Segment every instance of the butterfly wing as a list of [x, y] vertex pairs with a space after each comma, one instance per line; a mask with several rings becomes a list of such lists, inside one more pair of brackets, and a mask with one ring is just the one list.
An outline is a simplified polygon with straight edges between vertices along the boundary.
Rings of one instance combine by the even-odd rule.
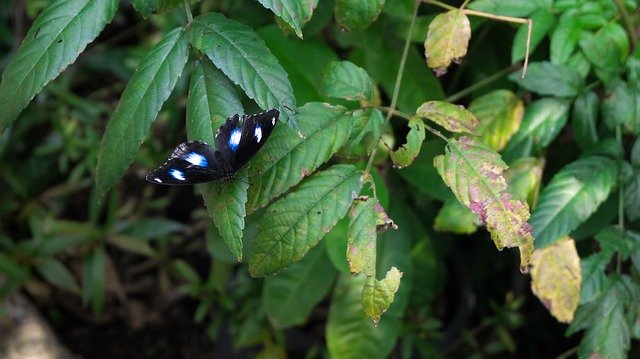
[[220, 159], [220, 154], [216, 154], [212, 148], [202, 141], [189, 141], [178, 145], [165, 164], [147, 174], [146, 180], [155, 184], [170, 185], [189, 185], [199, 183], [207, 182], [226, 176], [221, 170]]
[[221, 126], [216, 135], [216, 148], [221, 153], [225, 170], [231, 174], [238, 170], [248, 162], [264, 144], [274, 128], [279, 116], [278, 110], [274, 109], [262, 113], [249, 115], [245, 115], [240, 118], [237, 114], [231, 117]]

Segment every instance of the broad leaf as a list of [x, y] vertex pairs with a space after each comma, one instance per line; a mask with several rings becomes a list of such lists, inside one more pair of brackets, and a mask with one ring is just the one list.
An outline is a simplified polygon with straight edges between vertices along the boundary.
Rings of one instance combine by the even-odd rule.
[[450, 199], [445, 202], [435, 218], [434, 225], [434, 230], [440, 232], [449, 232], [457, 234], [471, 234], [476, 232], [478, 226], [482, 224], [479, 219], [478, 215], [455, 199]]
[[507, 167], [498, 154], [490, 148], [467, 137], [462, 137], [457, 140], [449, 140], [445, 150], [445, 155], [437, 156], [434, 160], [434, 164], [440, 175], [451, 189], [459, 201], [468, 207], [479, 216], [481, 221], [485, 223], [497, 248], [501, 250], [505, 247], [519, 247], [521, 256], [521, 270], [526, 270], [533, 248], [533, 238], [531, 232], [531, 228], [527, 222], [529, 218], [529, 209], [526, 203], [512, 198], [507, 191], [507, 185], [502, 173]]
[[599, 100], [597, 95], [593, 91], [583, 93], [577, 97], [573, 105], [572, 124], [573, 135], [577, 145], [584, 151], [592, 148], [598, 143], [599, 139], [597, 130], [599, 109]]
[[491, 92], [472, 101], [469, 107], [469, 111], [473, 113], [479, 120], [479, 126], [476, 133], [481, 136], [483, 142], [495, 150], [498, 151], [502, 150], [507, 143], [520, 127], [524, 113], [524, 102], [509, 90], [497, 90]]
[[377, 223], [375, 209], [377, 201], [374, 197], [364, 197], [355, 200], [349, 213], [350, 220], [347, 235], [347, 248], [346, 257], [348, 261], [350, 271], [353, 273], [365, 273], [368, 277], [375, 276], [376, 254], [376, 225]]
[[309, 103], [299, 109], [300, 128], [306, 137], [300, 138], [288, 128], [284, 126], [276, 126], [267, 142], [251, 161], [249, 181], [251, 184], [248, 195], [247, 212], [250, 213], [267, 205], [270, 200], [280, 195], [312, 173], [322, 164], [331, 158], [345, 143], [349, 137], [351, 126], [352, 117], [346, 114], [346, 109], [340, 106], [332, 106], [320, 103]]
[[[225, 118], [237, 113], [243, 113], [243, 109], [233, 86], [227, 78], [206, 59], [197, 62], [192, 76], [187, 107], [187, 133], [190, 140], [201, 140], [210, 144], [214, 144], [214, 133], [222, 124]], [[243, 168], [236, 175], [236, 180], [223, 185], [219, 180], [208, 184], [201, 184], [197, 186], [202, 195], [209, 214], [212, 218], [222, 237], [238, 261], [242, 260], [242, 232], [245, 226], [244, 219], [246, 215], [245, 206], [247, 199], [247, 168]], [[220, 191], [224, 185], [224, 191]]]
[[581, 29], [580, 22], [575, 20], [575, 12], [569, 11], [563, 13], [557, 26], [550, 37], [550, 61], [555, 64], [565, 64], [576, 49], [580, 37]]
[[629, 41], [628, 36], [622, 25], [616, 22], [610, 22], [604, 26], [594, 35], [590, 36], [586, 36], [580, 41], [580, 45], [586, 57], [593, 65], [599, 78], [603, 80], [603, 82], [608, 83], [616, 77], [621, 68], [625, 63], [629, 54]]
[[310, 316], [312, 308], [321, 301], [331, 287], [336, 277], [337, 272], [333, 267], [328, 257], [324, 246], [318, 246], [313, 249], [299, 262], [271, 277], [265, 279], [262, 297], [265, 313], [276, 328], [283, 328], [302, 323]]
[[568, 234], [591, 216], [602, 202], [608, 197], [617, 180], [618, 170], [614, 161], [605, 157], [591, 156], [576, 161], [566, 166], [557, 173], [543, 190], [537, 205], [532, 213], [530, 223], [533, 228], [536, 248], [543, 248], [553, 243], [560, 238]]
[[473, 113], [465, 109], [461, 106], [441, 101], [429, 101], [421, 105], [416, 111], [417, 116], [429, 119], [451, 132], [461, 132], [474, 133], [478, 127], [478, 120]]
[[402, 273], [396, 267], [392, 267], [386, 274], [382, 280], [378, 280], [373, 277], [369, 277], [365, 283], [362, 295], [362, 303], [364, 312], [373, 320], [374, 324], [378, 323], [382, 314], [390, 307], [393, 302], [396, 293], [400, 285], [400, 281], [402, 277]]
[[524, 117], [519, 130], [507, 145], [503, 152], [503, 159], [509, 163], [516, 159], [529, 156], [534, 152], [540, 151], [545, 148], [551, 143], [564, 127], [568, 118], [569, 106], [568, 101], [554, 98], [543, 98], [532, 103], [526, 108]]
[[323, 90], [326, 95], [331, 97], [342, 98], [349, 100], [358, 100], [373, 101], [373, 83], [365, 70], [348, 61], [339, 62], [335, 61], [328, 64], [325, 68], [322, 74], [322, 82]]
[[621, 126], [627, 133], [635, 133], [640, 128], [640, 121], [636, 113], [638, 90], [630, 86], [626, 82], [620, 81], [616, 81], [608, 90], [602, 106], [602, 115], [603, 121], [609, 129], [614, 130], [617, 126]]
[[334, 9], [336, 20], [338, 24], [349, 31], [358, 31], [366, 29], [371, 23], [375, 21], [382, 10], [385, 0], [335, 0], [335, 9]]
[[272, 274], [289, 266], [300, 259], [321, 240], [324, 235], [330, 231], [340, 218], [346, 214], [355, 196], [359, 193], [361, 186], [360, 171], [349, 165], [335, 165], [326, 170], [316, 173], [305, 181], [292, 192], [285, 197], [277, 201], [268, 208], [258, 224], [258, 230], [253, 244], [252, 253], [249, 263], [249, 270], [252, 276], [257, 277]]
[[531, 287], [534, 294], [542, 301], [545, 306], [559, 322], [568, 323], [572, 320], [580, 298], [581, 280], [582, 282], [580, 260], [573, 239], [566, 237], [545, 248], [534, 251], [531, 260], [531, 274], [532, 280]]
[[599, 296], [603, 289], [606, 277], [604, 271], [611, 258], [611, 253], [598, 252], [585, 258], [581, 259], [581, 272], [583, 279], [580, 294], [580, 305], [589, 302]]
[[513, 162], [505, 172], [504, 176], [507, 181], [509, 192], [517, 199], [526, 201], [532, 209], [536, 205], [542, 181], [542, 174], [545, 162], [543, 159], [533, 158], [529, 157], [520, 159]]
[[524, 88], [542, 95], [548, 95], [560, 97], [564, 97], [577, 96], [583, 89], [584, 85], [584, 81], [580, 74], [575, 69], [565, 65], [559, 65], [548, 62], [534, 62], [529, 65], [527, 76], [523, 79], [519, 73], [512, 73], [509, 78]]
[[50, 3], [36, 19], [27, 33], [23, 42], [4, 69], [0, 86], [0, 135], [9, 127], [36, 94], [40, 92], [47, 83], [54, 79], [68, 66], [73, 63], [86, 46], [95, 39], [105, 26], [113, 17], [119, 4], [118, 0], [89, 1], [85, 0], [61, 0]]
[[258, 0], [263, 6], [269, 9], [286, 22], [295, 32], [299, 38], [303, 38], [302, 32], [302, 28], [306, 22], [310, 20], [314, 9], [315, 9], [319, 0]]
[[96, 173], [96, 182], [99, 198], [103, 197], [107, 192], [119, 179], [133, 160], [153, 121], [171, 92], [186, 63], [188, 55], [188, 37], [182, 28], [177, 28], [167, 34], [145, 57], [128, 83], [123, 93], [119, 104], [112, 116], [108, 124], [99, 149]]
[[627, 181], [625, 185], [624, 191], [625, 205], [625, 214], [630, 221], [634, 221], [640, 218], [640, 169], [634, 169], [631, 177]]
[[263, 40], [249, 27], [226, 17], [218, 13], [210, 13], [195, 18], [193, 23], [191, 41], [194, 47], [205, 53], [218, 68], [228, 77], [242, 88], [248, 96], [264, 109], [277, 108], [280, 112], [280, 120], [291, 126], [294, 130], [298, 130], [297, 121], [291, 112], [295, 107], [295, 98], [286, 73], [275, 57], [265, 45]]
[[402, 168], [410, 165], [419, 153], [423, 142], [425, 138], [425, 127], [422, 119], [414, 116], [409, 122], [409, 133], [407, 134], [406, 143], [396, 150], [390, 153], [391, 158], [394, 163], [394, 168]]
[[466, 15], [460, 10], [451, 10], [443, 14], [438, 15], [430, 24], [424, 45], [425, 49], [425, 56], [427, 60], [427, 65], [434, 70], [437, 76], [443, 75], [452, 62], [458, 62], [466, 55], [468, 45], [471, 35], [471, 30], [469, 21]]
[[520, 17], [526, 17], [536, 10], [538, 6], [535, 1], [527, 0], [476, 0], [469, 4], [469, 8], [474, 10], [481, 11], [497, 15]]

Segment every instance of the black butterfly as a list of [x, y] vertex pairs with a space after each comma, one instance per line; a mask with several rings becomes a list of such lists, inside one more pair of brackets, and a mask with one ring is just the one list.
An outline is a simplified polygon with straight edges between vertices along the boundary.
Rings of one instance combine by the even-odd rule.
[[250, 115], [234, 115], [228, 118], [216, 133], [215, 138], [216, 151], [203, 141], [190, 141], [179, 144], [165, 164], [147, 174], [146, 180], [155, 184], [168, 185], [188, 185], [212, 181], [221, 178], [232, 179], [236, 172], [246, 164], [257, 152], [263, 145], [273, 130], [279, 116], [278, 110], [274, 109], [262, 113]]

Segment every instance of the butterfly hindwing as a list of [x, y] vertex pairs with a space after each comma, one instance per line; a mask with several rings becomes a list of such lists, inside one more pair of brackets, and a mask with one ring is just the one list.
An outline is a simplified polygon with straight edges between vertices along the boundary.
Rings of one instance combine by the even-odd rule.
[[226, 176], [220, 169], [220, 162], [213, 149], [203, 142], [199, 141], [189, 141], [181, 144], [176, 148], [165, 164], [149, 173], [146, 178], [149, 182], [166, 185], [187, 185], [211, 181]]
[[234, 115], [228, 118], [218, 130], [215, 137], [216, 151], [202, 141], [190, 141], [180, 144], [174, 151], [165, 164], [150, 172], [146, 178], [149, 182], [166, 185], [187, 185], [211, 181], [221, 178], [232, 178], [236, 172], [246, 164], [260, 149], [270, 135], [278, 119], [279, 113], [276, 108], [262, 113], [250, 115]]

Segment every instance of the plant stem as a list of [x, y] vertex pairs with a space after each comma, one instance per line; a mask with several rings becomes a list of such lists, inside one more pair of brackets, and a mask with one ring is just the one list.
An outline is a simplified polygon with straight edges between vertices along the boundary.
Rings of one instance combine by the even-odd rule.
[[189, 0], [183, 0], [188, 22], [190, 25], [193, 21], [193, 16], [191, 11], [190, 6]]
[[[624, 217], [625, 213], [624, 212], [624, 180], [622, 170], [624, 150], [622, 139], [622, 129], [620, 124], [616, 126], [616, 139], [620, 148], [621, 153], [618, 159], [619, 174], [618, 177], [618, 191], [619, 195], [618, 212], [618, 226], [621, 232], [621, 236], [620, 240], [624, 240], [624, 229], [625, 231]], [[621, 273], [622, 257], [619, 252], [617, 256], [617, 262], [616, 271], [619, 275]]]
[[[392, 111], [388, 111], [382, 126], [383, 129], [393, 115], [399, 94], [401, 84], [409, 48], [411, 43], [410, 36], [406, 37], [404, 47], [398, 71], [394, 86], [394, 89], [389, 109]], [[365, 175], [369, 173], [378, 147], [382, 137], [380, 135], [372, 147], [368, 162], [364, 171]], [[414, 1], [414, 8], [408, 33], [409, 34], [413, 33], [415, 22], [420, 4], [419, 0]], [[374, 188], [374, 194], [375, 192], [375, 186]]]
[[466, 96], [472, 92], [493, 82], [503, 77], [508, 74], [517, 70], [522, 66], [518, 63], [510, 66], [464, 89], [459, 92], [447, 97], [444, 101], [453, 103], [457, 101]]
[[[377, 108], [382, 111], [387, 113], [387, 115], [396, 116], [404, 119], [408, 121], [412, 120], [412, 116], [397, 110], [390, 107], [380, 106], [371, 106]], [[439, 131], [433, 128], [425, 123], [424, 125], [427, 130], [436, 136], [442, 138], [446, 143], [450, 140]]]

